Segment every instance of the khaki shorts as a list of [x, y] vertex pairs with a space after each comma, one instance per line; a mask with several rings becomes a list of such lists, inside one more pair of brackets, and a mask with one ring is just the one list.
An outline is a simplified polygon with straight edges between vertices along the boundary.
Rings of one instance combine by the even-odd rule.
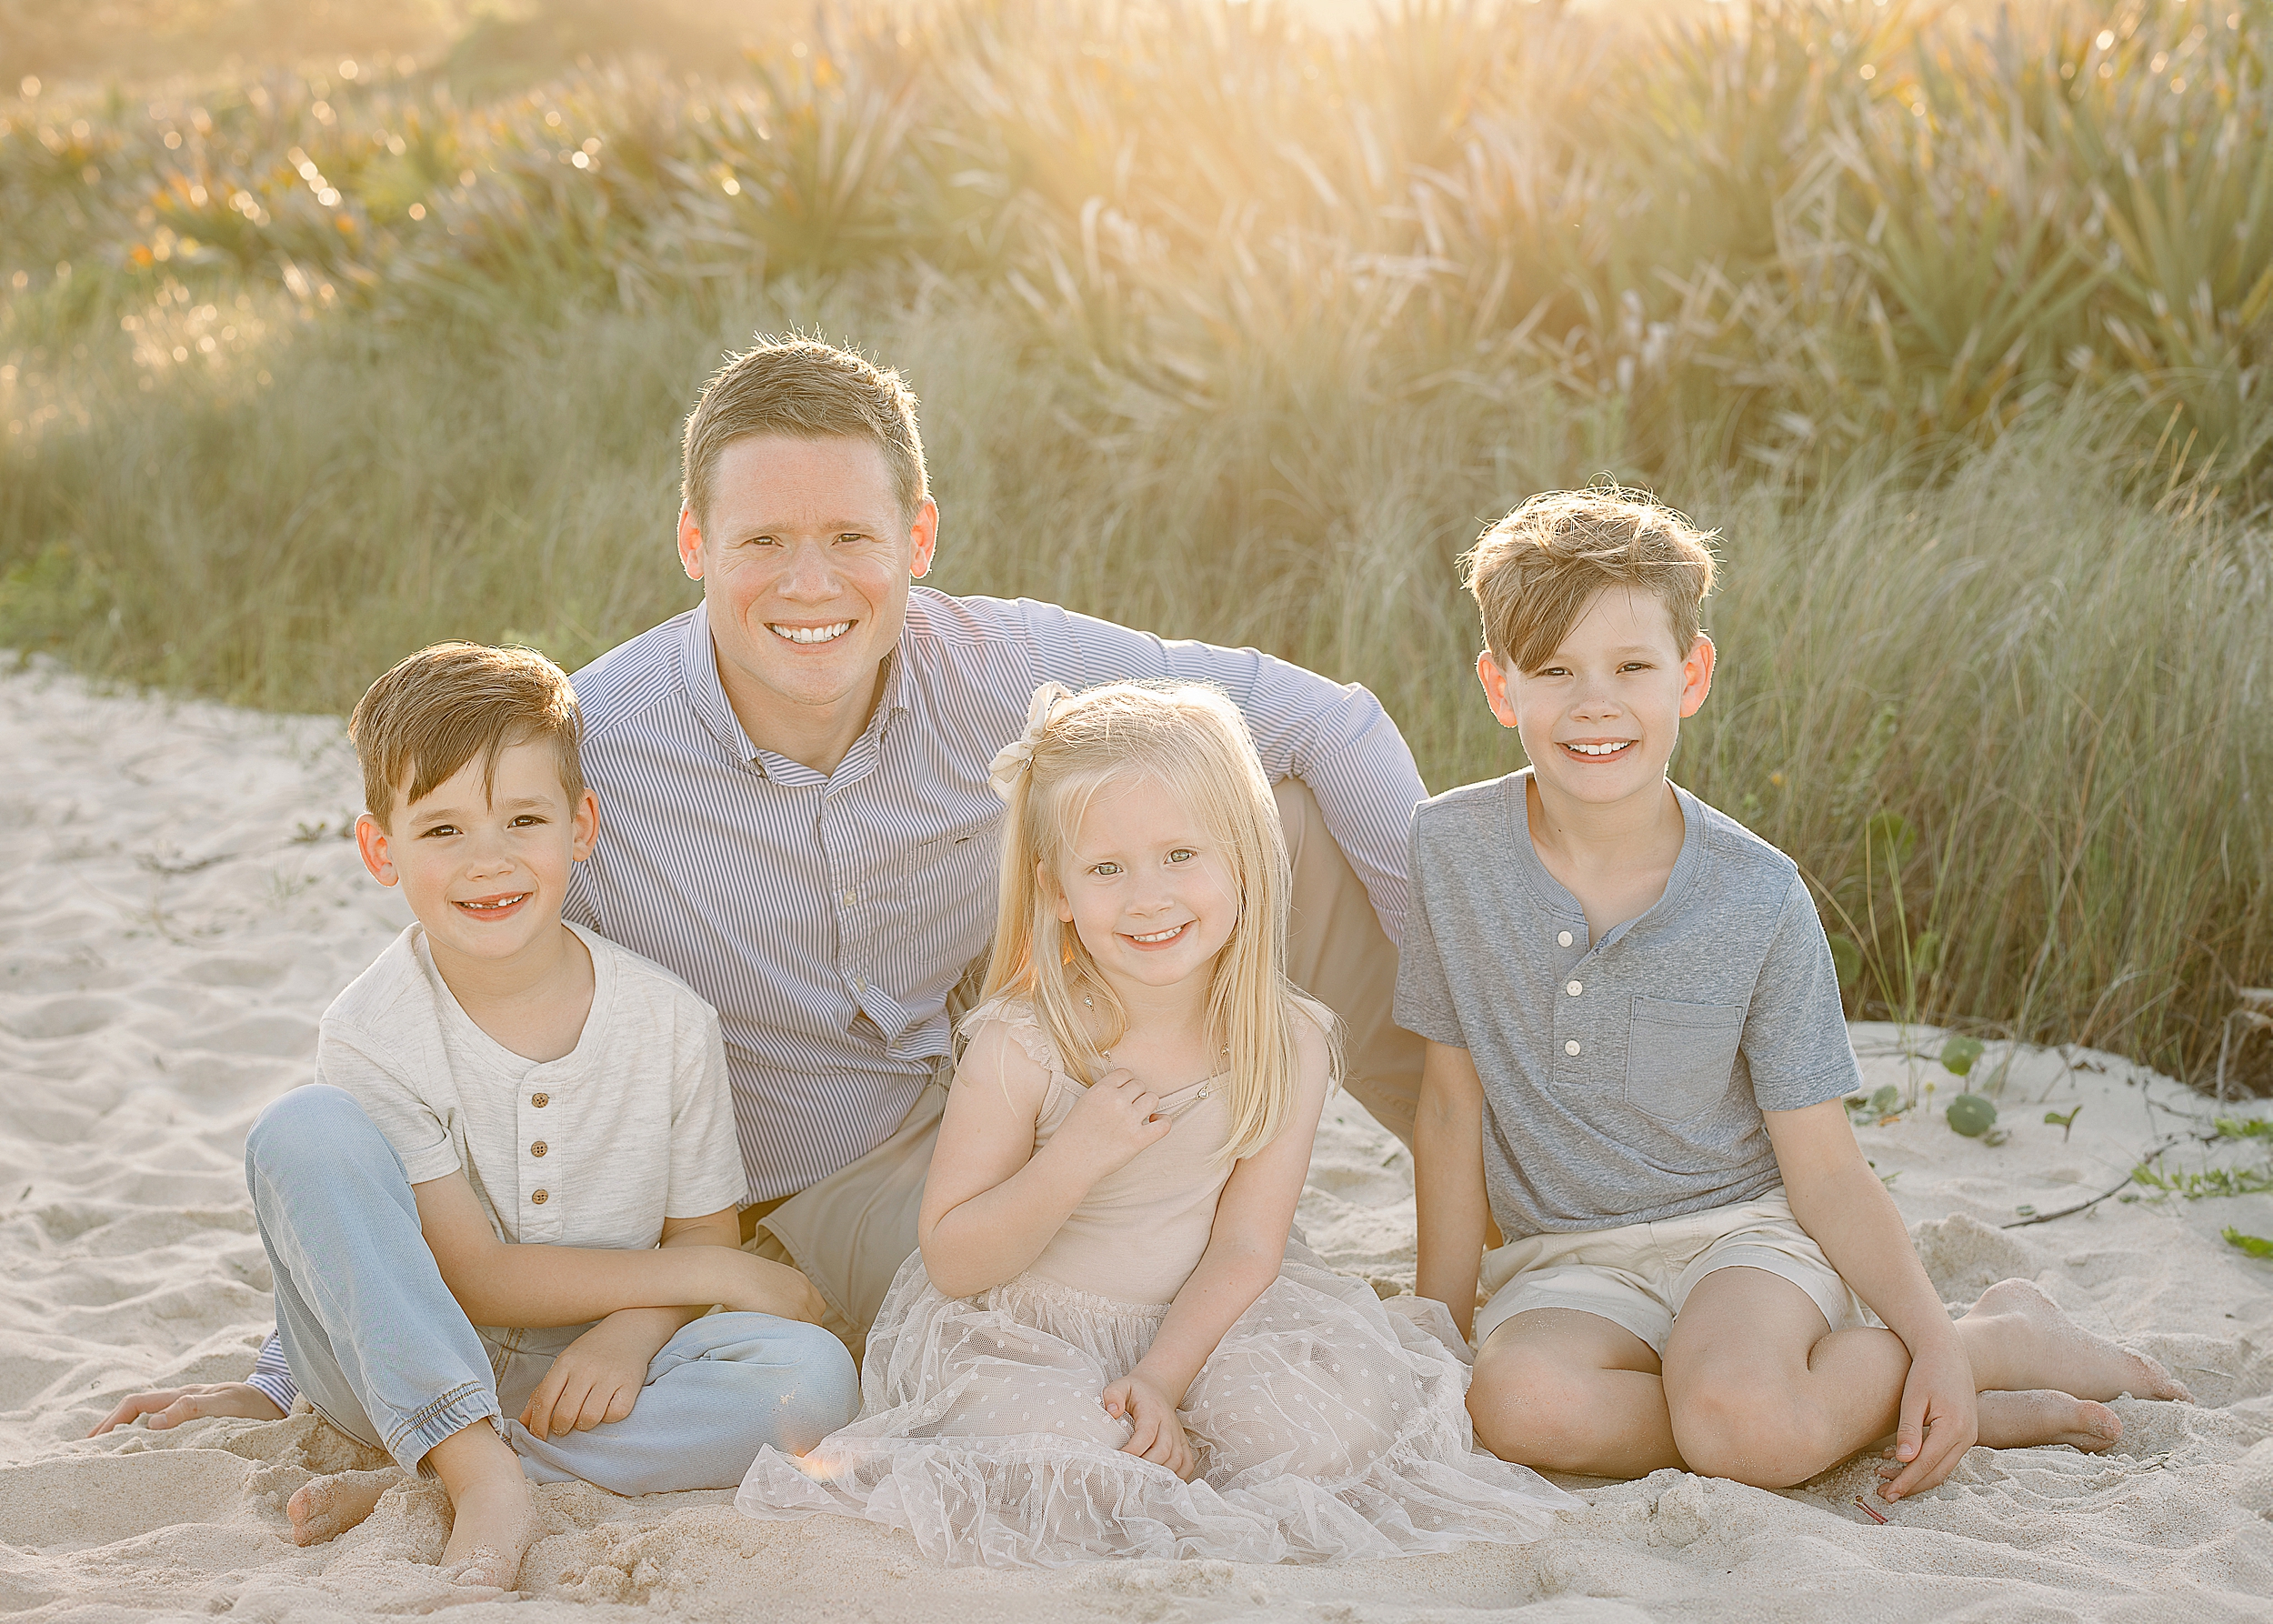
[[1809, 1295], [1832, 1329], [1880, 1325], [1798, 1224], [1781, 1189], [1757, 1199], [1662, 1220], [1594, 1231], [1535, 1235], [1485, 1253], [1479, 1282], [1489, 1300], [1475, 1318], [1475, 1343], [1479, 1349], [1495, 1330], [1516, 1315], [1540, 1308], [1570, 1308], [1597, 1316], [1626, 1328], [1661, 1356], [1676, 1318], [1690, 1293], [1708, 1273], [1733, 1266], [1758, 1268], [1789, 1280]]

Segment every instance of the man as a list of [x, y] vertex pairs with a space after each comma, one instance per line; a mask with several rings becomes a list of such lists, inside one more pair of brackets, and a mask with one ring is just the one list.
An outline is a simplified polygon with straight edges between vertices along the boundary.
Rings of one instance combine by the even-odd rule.
[[[741, 1218], [750, 1248], [802, 1268], [831, 1305], [830, 1327], [855, 1346], [907, 1253], [953, 1048], [952, 1019], [975, 988], [995, 918], [997, 800], [986, 780], [993, 753], [1019, 732], [1036, 686], [1170, 677], [1217, 683], [1239, 705], [1277, 790], [1294, 868], [1289, 973], [1344, 1018], [1348, 1089], [1400, 1138], [1410, 1140], [1422, 1045], [1390, 1021], [1409, 811], [1426, 794], [1403, 738], [1374, 697], [1257, 653], [1162, 639], [1036, 602], [948, 596], [912, 584], [930, 570], [938, 536], [912, 395], [895, 375], [819, 342], [765, 340], [715, 376], [686, 426], [678, 553], [704, 603], [606, 654], [574, 678], [585, 720], [584, 767], [604, 808], [597, 847], [571, 886], [565, 915], [673, 969], [719, 1009], [749, 1202]], [[293, 1396], [272, 1338], [255, 1380], [130, 1396], [112, 1418], [168, 1426], [204, 1413], [265, 1414]]]

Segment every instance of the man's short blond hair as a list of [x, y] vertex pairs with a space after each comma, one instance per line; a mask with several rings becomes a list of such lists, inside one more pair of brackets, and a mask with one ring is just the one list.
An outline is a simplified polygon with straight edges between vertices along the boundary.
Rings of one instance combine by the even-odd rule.
[[1699, 532], [1687, 518], [1641, 491], [1604, 485], [1535, 495], [1483, 532], [1474, 548], [1460, 559], [1463, 584], [1477, 599], [1487, 649], [1505, 669], [1529, 673], [1547, 662], [1600, 590], [1617, 585], [1646, 592], [1666, 605], [1677, 657], [1686, 657], [1701, 630], [1701, 605], [1716, 581], [1715, 533]]
[[407, 657], [372, 685], [357, 705], [348, 725], [364, 775], [366, 809], [383, 826], [389, 824], [398, 787], [410, 776], [406, 805], [426, 797], [479, 755], [484, 758], [486, 787], [492, 787], [498, 756], [508, 746], [549, 740], [556, 753], [563, 787], [573, 807], [585, 793], [579, 752], [580, 717], [575, 693], [562, 669], [536, 650], [447, 641]]
[[779, 435], [807, 440], [840, 437], [867, 440], [882, 452], [904, 522], [910, 524], [927, 495], [927, 476], [918, 426], [916, 397], [895, 371], [880, 369], [864, 357], [811, 338], [759, 336], [752, 350], [733, 357], [713, 376], [686, 425], [683, 447], [683, 499], [699, 526], [707, 525], [716, 462], [730, 444], [751, 436]]

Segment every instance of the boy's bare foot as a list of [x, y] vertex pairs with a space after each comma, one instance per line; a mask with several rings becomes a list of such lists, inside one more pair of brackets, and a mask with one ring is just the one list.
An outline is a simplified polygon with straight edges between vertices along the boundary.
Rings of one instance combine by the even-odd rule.
[[2158, 1361], [2125, 1348], [2077, 1325], [2033, 1282], [2014, 1278], [1992, 1284], [1957, 1326], [1987, 1400], [1990, 1388], [2015, 1395], [2047, 1389], [2085, 1399], [2108, 1400], [2128, 1394], [2139, 1398], [2192, 1401], [2191, 1393]]
[[450, 1498], [453, 1514], [452, 1529], [439, 1565], [443, 1577], [456, 1586], [507, 1592], [515, 1588], [524, 1557], [535, 1538], [536, 1525], [528, 1484], [519, 1461], [487, 1419], [474, 1423], [435, 1447], [427, 1455]]
[[358, 1525], [368, 1517], [384, 1493], [400, 1479], [396, 1468], [343, 1472], [314, 1479], [302, 1486], [292, 1497], [286, 1508], [295, 1545], [305, 1547], [327, 1541]]

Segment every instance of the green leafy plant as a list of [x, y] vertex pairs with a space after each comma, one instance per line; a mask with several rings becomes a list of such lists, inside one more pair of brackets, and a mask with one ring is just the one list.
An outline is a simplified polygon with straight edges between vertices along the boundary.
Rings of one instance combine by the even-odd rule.
[[1982, 1096], [1968, 1093], [1961, 1095], [1950, 1104], [1945, 1114], [1948, 1124], [1954, 1132], [1968, 1138], [1983, 1138], [1995, 1129], [1998, 1113], [1993, 1102]]
[[2220, 1231], [2227, 1243], [2254, 1258], [2273, 1259], [2273, 1240], [2244, 1232], [2228, 1225]]

